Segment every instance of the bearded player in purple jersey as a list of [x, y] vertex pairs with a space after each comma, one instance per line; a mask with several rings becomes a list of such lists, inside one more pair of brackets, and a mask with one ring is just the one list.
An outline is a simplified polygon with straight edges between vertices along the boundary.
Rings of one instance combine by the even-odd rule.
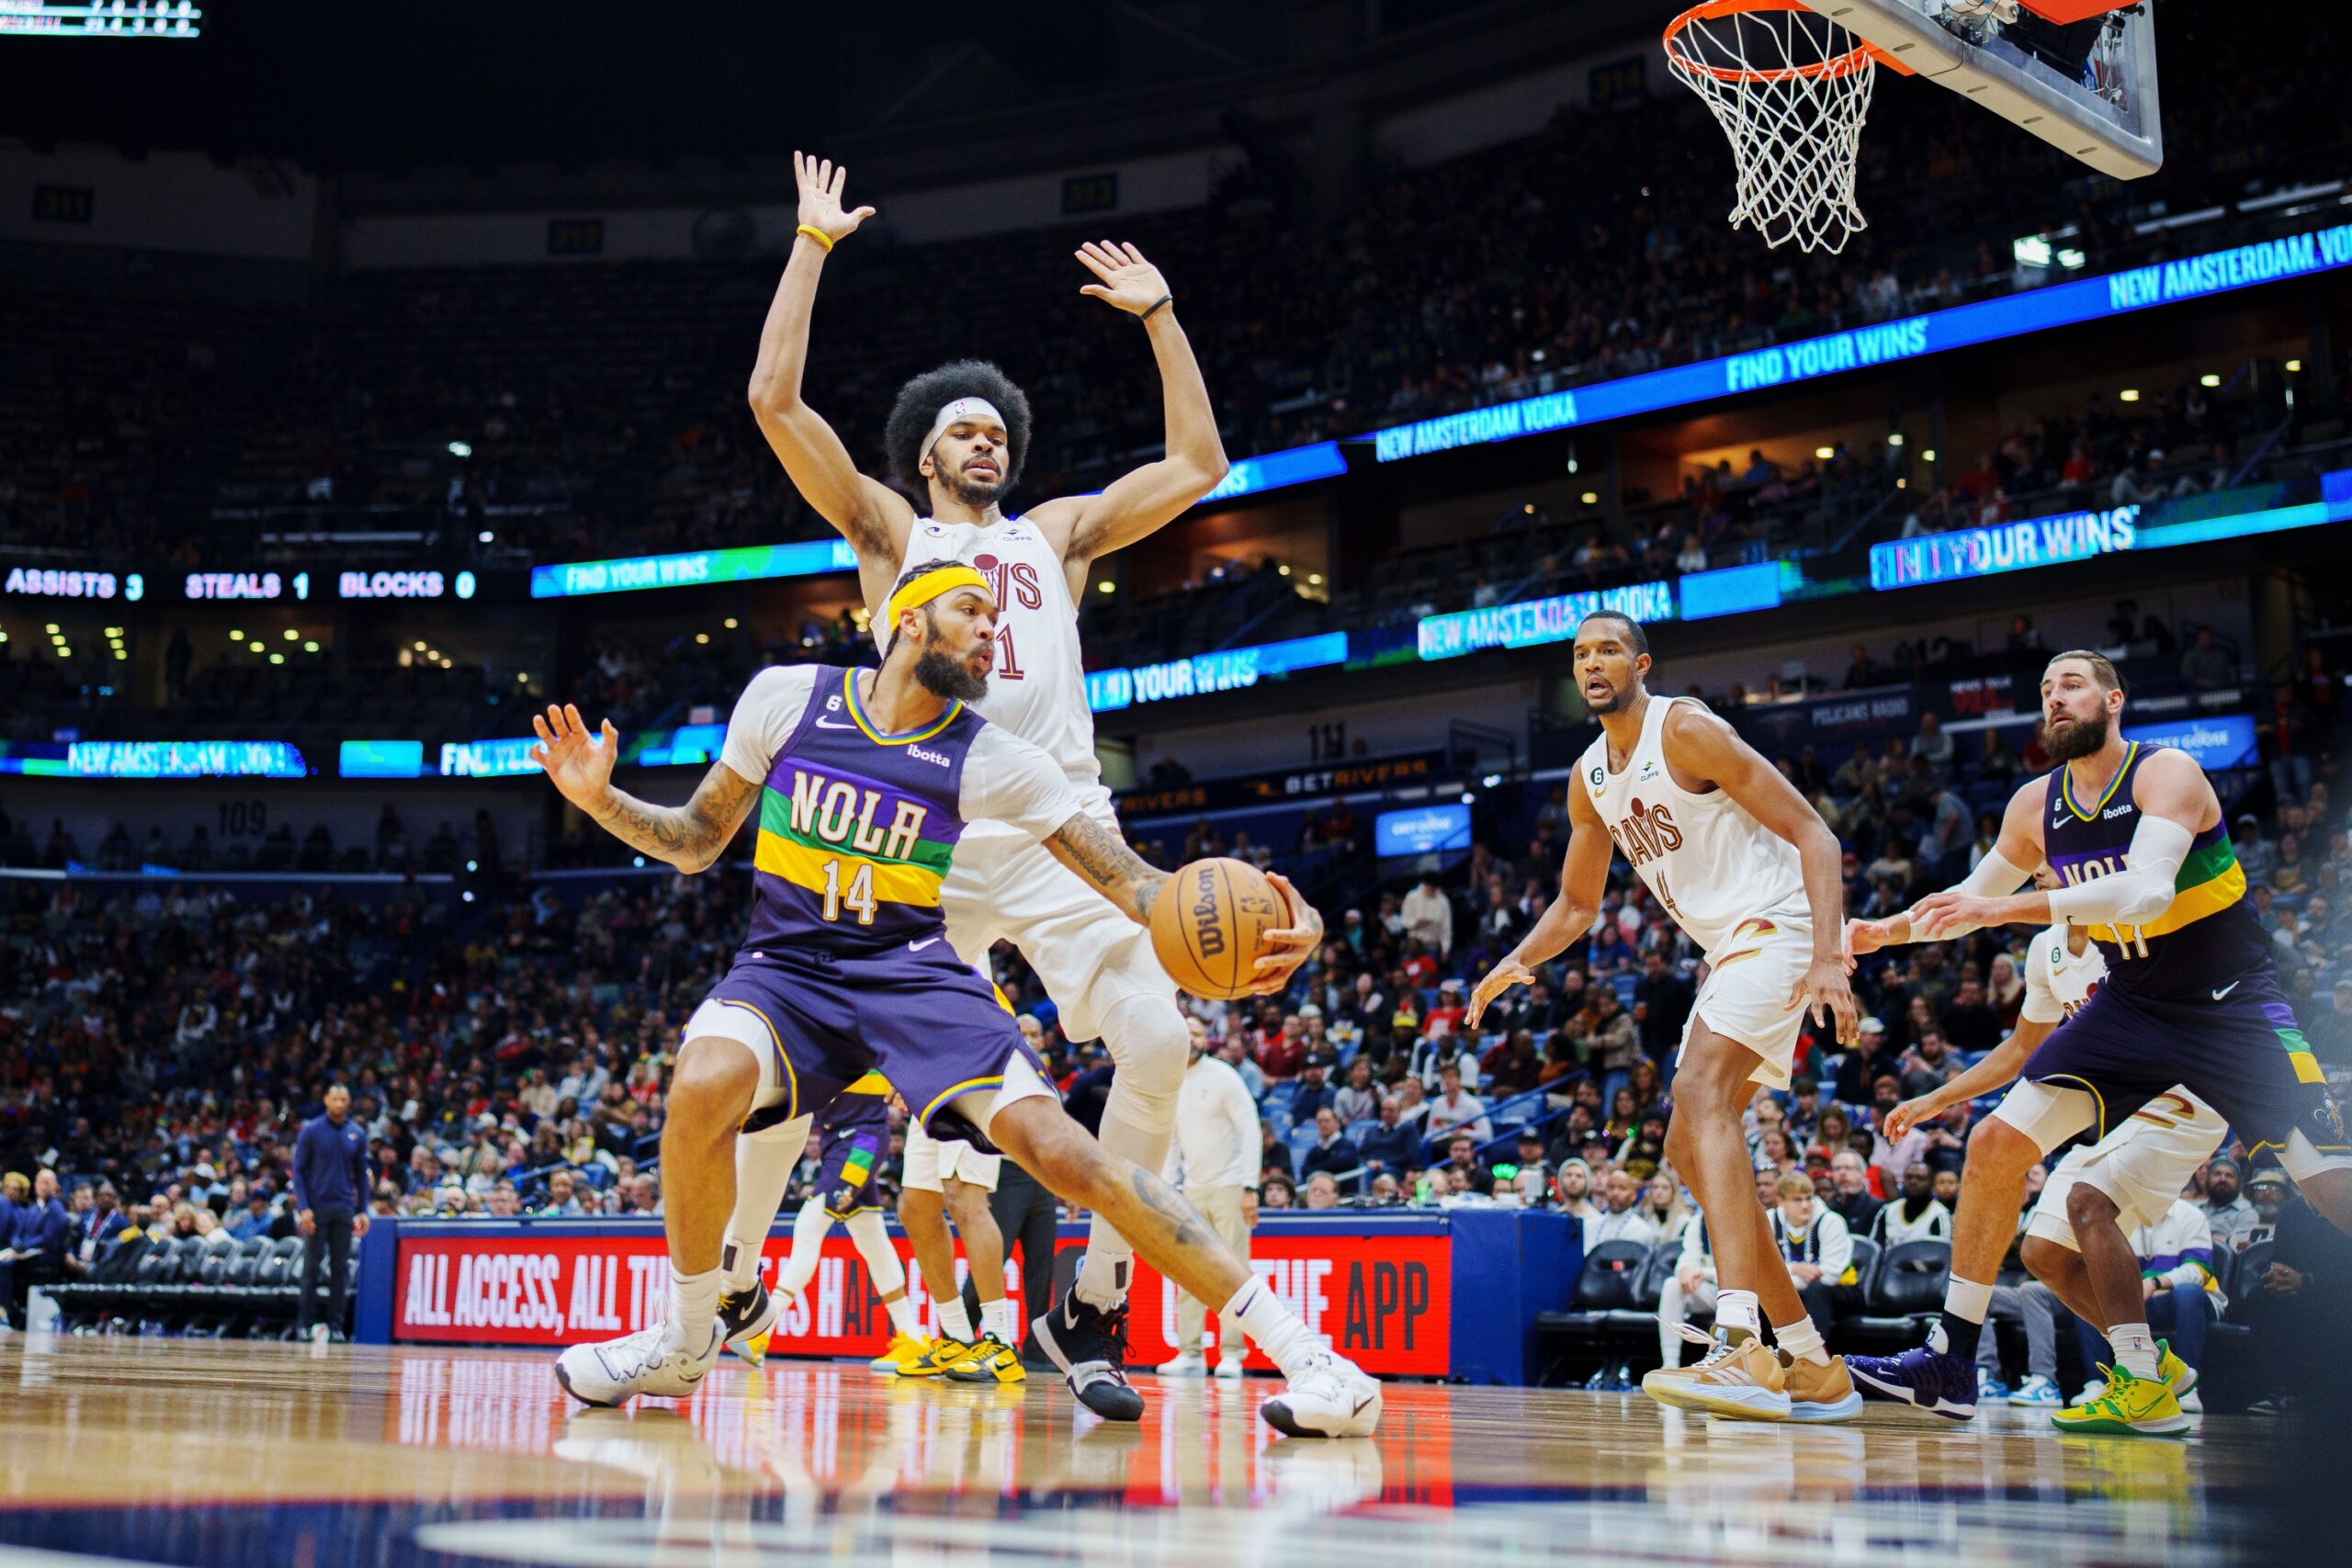
[[1380, 1385], [1327, 1348], [1157, 1175], [1105, 1150], [1069, 1117], [993, 987], [948, 944], [939, 896], [967, 824], [988, 819], [1027, 835], [1137, 924], [1168, 882], [1091, 816], [1059, 767], [1043, 751], [973, 711], [992, 667], [997, 603], [988, 577], [964, 564], [936, 559], [908, 570], [890, 591], [880, 670], [796, 665], [762, 671], [735, 706], [721, 757], [684, 807], [653, 807], [611, 786], [618, 735], [607, 721], [595, 738], [570, 707], [537, 719], [536, 759], [564, 795], [621, 840], [691, 873], [709, 867], [757, 807], [752, 923], [733, 967], [690, 1020], [670, 1081], [662, 1149], [672, 1282], [665, 1320], [616, 1340], [571, 1347], [557, 1362], [562, 1386], [588, 1404], [691, 1394], [729, 1340], [763, 1333], [776, 1310], [756, 1276], [731, 1292], [721, 1265], [729, 1238], [757, 1255], [814, 1116], [869, 1071], [881, 1074], [931, 1134], [1003, 1151], [1061, 1198], [1106, 1215], [1167, 1278], [1240, 1324], [1290, 1380], [1286, 1392], [1261, 1406], [1268, 1422], [1290, 1436], [1364, 1436], [1377, 1424]]

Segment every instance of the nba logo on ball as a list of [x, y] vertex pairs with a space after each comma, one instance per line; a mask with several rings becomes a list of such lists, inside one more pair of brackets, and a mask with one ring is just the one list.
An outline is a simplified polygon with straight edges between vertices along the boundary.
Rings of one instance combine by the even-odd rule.
[[1264, 931], [1281, 927], [1288, 919], [1287, 902], [1255, 866], [1227, 857], [1193, 862], [1177, 870], [1150, 911], [1150, 928], [1154, 950], [1164, 968], [1182, 988], [1205, 998], [1234, 999], [1250, 992]]

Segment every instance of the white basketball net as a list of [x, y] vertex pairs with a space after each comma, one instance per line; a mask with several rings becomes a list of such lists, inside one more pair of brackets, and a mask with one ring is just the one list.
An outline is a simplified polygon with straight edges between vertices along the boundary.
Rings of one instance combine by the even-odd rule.
[[1736, 199], [1728, 220], [1753, 227], [1772, 247], [1794, 242], [1803, 249], [1839, 252], [1851, 235], [1867, 226], [1854, 192], [1859, 139], [1876, 75], [1873, 59], [1849, 32], [1790, 0], [1789, 4], [1709, 16], [1688, 12], [1667, 31], [1666, 52], [1670, 70], [1704, 101], [1731, 143], [1736, 162]]

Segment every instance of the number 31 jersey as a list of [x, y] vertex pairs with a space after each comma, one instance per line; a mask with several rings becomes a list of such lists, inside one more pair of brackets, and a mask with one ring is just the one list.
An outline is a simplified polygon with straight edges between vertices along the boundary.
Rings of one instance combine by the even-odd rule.
[[1107, 794], [1102, 791], [1078, 630], [1078, 608], [1071, 598], [1065, 567], [1053, 546], [1022, 518], [985, 526], [918, 518], [911, 528], [900, 571], [927, 560], [954, 558], [989, 577], [999, 604], [996, 664], [985, 695], [976, 705], [984, 717], [1045, 750], [1070, 780], [1099, 818], [1108, 820]]

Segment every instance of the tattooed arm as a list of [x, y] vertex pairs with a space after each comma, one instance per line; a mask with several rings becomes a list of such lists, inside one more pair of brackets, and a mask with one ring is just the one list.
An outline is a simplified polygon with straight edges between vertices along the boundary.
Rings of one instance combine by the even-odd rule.
[[721, 762], [714, 763], [684, 806], [663, 807], [643, 801], [612, 786], [610, 777], [617, 754], [618, 733], [607, 718], [594, 739], [576, 707], [568, 704], [532, 719], [540, 742], [530, 753], [565, 797], [607, 831], [641, 852], [691, 874], [708, 868], [723, 853], [756, 802], [761, 787]]
[[1138, 924], [1148, 924], [1153, 902], [1170, 877], [1147, 864], [1117, 837], [1082, 812], [1073, 816], [1043, 841], [1049, 852], [1102, 893], [1103, 897]]

